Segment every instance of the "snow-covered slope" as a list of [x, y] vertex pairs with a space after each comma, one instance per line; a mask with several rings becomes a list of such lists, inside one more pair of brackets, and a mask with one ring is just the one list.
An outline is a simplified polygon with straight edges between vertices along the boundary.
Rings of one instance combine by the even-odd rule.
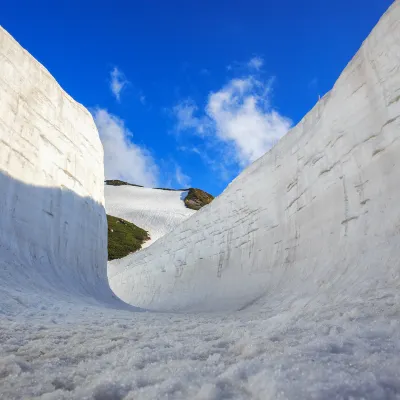
[[174, 191], [146, 188], [136, 186], [124, 185], [119, 186], [105, 185], [105, 189], [106, 209], [108, 214], [124, 219], [148, 231], [150, 236], [150, 240], [144, 243], [143, 248], [147, 247], [172, 230], [182, 222], [196, 212], [187, 208], [183, 201], [187, 194], [187, 191]]
[[[400, 146], [400, 3], [396, 0], [331, 91], [271, 152], [251, 166], [229, 186], [225, 193], [148, 248], [121, 261], [111, 282], [116, 291], [130, 302], [164, 310], [213, 310], [207, 314], [140, 313], [116, 308], [105, 281], [105, 236], [101, 150], [93, 123], [86, 111], [67, 97], [44, 69], [0, 29], [0, 136], [1, 140], [0, 223], [0, 391], [3, 398], [84, 399], [351, 399], [394, 399], [400, 396], [400, 290], [400, 211], [399, 204]], [[81, 146], [92, 156], [79, 165]]]

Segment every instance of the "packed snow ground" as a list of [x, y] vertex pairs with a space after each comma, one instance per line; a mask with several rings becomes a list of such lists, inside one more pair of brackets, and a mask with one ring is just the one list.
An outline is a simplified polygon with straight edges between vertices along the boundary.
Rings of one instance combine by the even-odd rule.
[[166, 234], [171, 231], [183, 221], [193, 215], [196, 211], [186, 208], [183, 200], [187, 196], [187, 191], [172, 191], [132, 186], [119, 186], [105, 185], [105, 202], [107, 213], [114, 216], [121, 218], [133, 223], [139, 227], [148, 231], [150, 236], [150, 240], [144, 243], [142, 247], [147, 247]]
[[1, 317], [0, 322], [0, 390], [4, 399], [24, 398], [59, 399], [229, 399], [319, 399], [398, 399], [400, 392], [400, 346], [399, 299], [396, 287], [382, 291], [373, 291], [350, 301], [319, 305], [318, 299], [304, 299], [303, 303], [283, 295], [280, 303], [278, 299], [267, 307], [254, 305], [253, 309], [233, 313], [196, 315], [178, 314], [135, 313], [87, 306], [78, 307], [58, 302], [54, 310], [27, 310], [16, 317]]
[[[227, 399], [400, 399], [400, 210], [398, 206], [400, 85], [400, 3], [396, 0], [328, 96], [272, 151], [237, 177], [224, 194], [148, 248], [126, 259], [113, 273], [111, 283], [135, 305], [147, 304], [154, 309], [181, 309], [182, 313], [144, 312], [119, 302], [106, 286], [105, 229], [102, 196], [101, 152], [90, 117], [82, 108], [74, 106], [36, 62], [0, 29], [0, 139], [10, 147], [2, 147], [0, 186], [5, 196], [0, 196], [0, 395], [7, 399]], [[212, 309], [219, 312], [188, 314], [189, 309]], [[278, 237], [274, 248], [268, 246], [272, 234]], [[91, 154], [90, 163], [83, 163], [85, 150]], [[33, 146], [37, 134], [41, 139], [38, 149]], [[286, 182], [294, 170], [296, 179]], [[32, 91], [32, 81], [39, 84]], [[205, 253], [208, 262], [200, 261]], [[64, 144], [58, 147], [55, 138]]]

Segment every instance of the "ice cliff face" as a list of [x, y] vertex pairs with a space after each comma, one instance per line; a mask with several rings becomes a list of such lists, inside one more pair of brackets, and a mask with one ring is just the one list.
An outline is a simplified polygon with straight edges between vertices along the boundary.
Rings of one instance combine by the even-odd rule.
[[95, 125], [89, 112], [65, 93], [48, 71], [27, 52], [0, 26], [0, 185], [1, 189], [0, 204], [0, 283], [7, 292], [12, 290], [11, 279], [25, 295], [38, 286], [86, 296], [102, 297], [109, 292], [106, 276], [106, 259], [107, 243], [103, 191], [103, 151]]
[[400, 141], [400, 3], [395, 2], [346, 68], [332, 89], [296, 127], [292, 130], [268, 153], [248, 168], [210, 205], [179, 225], [175, 230], [144, 251], [120, 260], [111, 277], [111, 287], [124, 300], [132, 304], [158, 310], [210, 311], [241, 309], [262, 298], [272, 304], [286, 294], [286, 299], [295, 298], [306, 303], [312, 298], [322, 302], [331, 302], [399, 284], [400, 268], [400, 209], [399, 205]]

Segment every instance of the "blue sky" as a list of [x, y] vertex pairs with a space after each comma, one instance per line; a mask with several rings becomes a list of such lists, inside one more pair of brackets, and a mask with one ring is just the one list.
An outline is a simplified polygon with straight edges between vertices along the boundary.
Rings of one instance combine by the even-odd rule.
[[295, 0], [278, 1], [262, 0], [205, 0], [79, 1], [3, 0], [0, 13], [0, 24], [48, 69], [69, 94], [90, 109], [96, 120], [105, 149], [107, 178], [120, 178], [149, 186], [198, 187], [218, 195], [242, 169], [261, 155], [309, 111], [321, 95], [330, 90], [340, 73], [392, 1], [388, 0], [310, 0], [302, 2]]

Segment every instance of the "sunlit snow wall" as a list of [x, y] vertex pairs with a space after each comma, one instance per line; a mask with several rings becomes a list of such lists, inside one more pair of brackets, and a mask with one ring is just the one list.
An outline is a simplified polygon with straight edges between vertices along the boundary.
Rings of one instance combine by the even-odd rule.
[[9, 300], [18, 292], [21, 296], [31, 292], [39, 293], [37, 289], [59, 293], [99, 297], [110, 294], [106, 278], [107, 234], [103, 192], [103, 151], [95, 125], [89, 112], [65, 93], [48, 71], [27, 52], [0, 26], [0, 290], [9, 294]]
[[115, 262], [110, 275], [112, 288], [122, 299], [135, 305], [159, 310], [208, 311], [239, 309], [265, 298], [270, 305], [274, 299], [300, 299], [327, 302], [335, 302], [367, 292], [373, 297], [377, 290], [390, 286], [399, 286], [400, 264], [400, 2], [396, 1], [384, 16], [344, 71], [330, 92], [268, 153], [244, 171], [218, 198], [147, 249]]

